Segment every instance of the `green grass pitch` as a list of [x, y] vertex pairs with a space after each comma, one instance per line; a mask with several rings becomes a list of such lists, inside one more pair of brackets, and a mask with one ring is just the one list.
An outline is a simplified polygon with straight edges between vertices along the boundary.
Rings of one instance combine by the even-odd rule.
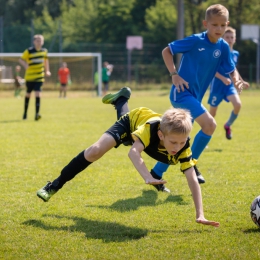
[[[42, 118], [39, 122], [34, 121], [35, 97], [30, 100], [28, 120], [22, 121], [24, 99], [15, 99], [10, 93], [0, 92], [0, 242], [0, 259], [8, 260], [25, 259], [79, 260], [88, 259], [102, 260], [127, 259], [157, 259], [260, 259], [259, 239], [260, 231], [252, 221], [249, 214], [251, 202], [260, 194], [259, 184], [260, 152], [260, 91], [247, 90], [242, 93], [241, 98], [243, 106], [239, 117], [233, 126], [233, 140], [226, 140], [223, 126], [231, 111], [231, 104], [223, 102], [219, 108], [216, 118], [218, 125], [211, 142], [200, 158], [198, 165], [207, 183], [201, 186], [203, 197], [205, 218], [221, 222], [219, 228], [200, 225], [195, 223], [195, 210], [185, 177], [179, 170], [179, 165], [171, 167], [164, 176], [171, 194], [158, 193], [153, 187], [146, 185], [132, 165], [127, 155], [129, 148], [124, 146], [112, 150], [66, 185], [47, 203], [42, 202], [36, 195], [36, 191], [59, 174], [61, 169], [76, 155], [97, 140], [103, 132], [116, 121], [115, 109], [109, 105], [103, 105], [100, 98], [91, 96], [83, 92], [68, 92], [68, 99], [58, 99], [58, 93], [43, 92], [41, 112]], [[170, 107], [168, 91], [133, 92], [129, 107], [146, 106], [162, 113]], [[144, 154], [143, 156], [149, 169], [153, 167], [155, 161]], [[195, 122], [191, 137], [200, 129]], [[204, 103], [207, 108], [206, 97]]]

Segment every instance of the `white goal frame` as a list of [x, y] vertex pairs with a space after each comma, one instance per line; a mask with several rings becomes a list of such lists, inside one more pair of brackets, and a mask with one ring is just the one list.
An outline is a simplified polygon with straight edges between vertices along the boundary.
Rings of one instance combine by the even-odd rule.
[[[99, 78], [98, 85], [98, 96], [102, 96], [102, 54], [100, 53], [48, 53], [48, 57], [61, 57], [59, 58], [66, 57], [96, 57], [97, 59], [98, 74]], [[0, 59], [1, 61], [1, 57], [18, 57], [18, 58], [22, 56], [22, 53], [0, 53]]]

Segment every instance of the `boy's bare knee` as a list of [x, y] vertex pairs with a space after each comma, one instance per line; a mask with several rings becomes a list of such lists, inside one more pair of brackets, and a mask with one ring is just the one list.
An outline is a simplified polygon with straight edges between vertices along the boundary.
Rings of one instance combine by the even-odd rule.
[[212, 135], [214, 132], [216, 128], [217, 124], [214, 118], [212, 116], [212, 118], [208, 120], [206, 124], [203, 125], [202, 130], [205, 134]]
[[238, 104], [234, 105], [234, 110], [235, 114], [238, 114], [239, 110], [240, 112], [241, 107], [241, 103], [236, 103]]
[[94, 144], [87, 149], [86, 150], [84, 154], [86, 159], [92, 161], [92, 162], [98, 159], [103, 155], [101, 149], [99, 145], [95, 144]]

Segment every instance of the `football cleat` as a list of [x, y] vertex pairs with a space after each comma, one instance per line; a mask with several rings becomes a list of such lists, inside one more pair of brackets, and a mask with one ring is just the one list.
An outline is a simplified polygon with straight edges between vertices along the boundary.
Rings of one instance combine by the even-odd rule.
[[37, 121], [41, 119], [41, 115], [37, 114], [36, 113], [35, 120], [36, 121]]
[[113, 94], [111, 93], [110, 93], [106, 95], [102, 98], [102, 102], [105, 104], [113, 104], [118, 98], [122, 96], [128, 99], [130, 98], [131, 94], [131, 89], [127, 87], [124, 87], [122, 88], [117, 92]]
[[51, 188], [51, 184], [52, 184], [49, 180], [48, 182], [44, 187], [37, 191], [37, 196], [43, 200], [45, 202], [47, 202], [57, 191], [58, 190], [52, 189]]
[[[158, 190], [156, 191], [160, 191], [169, 193], [171, 192], [167, 187], [166, 188], [164, 184], [154, 184], [156, 185], [151, 185], [153, 186]], [[153, 177], [154, 178], [160, 180], [162, 179], [152, 170], [150, 172]]]
[[198, 180], [199, 184], [201, 184], [205, 183], [205, 179], [204, 178], [199, 171], [196, 165], [193, 166]]
[[232, 137], [231, 128], [229, 126], [225, 125], [224, 124], [224, 128], [226, 132], [226, 137], [228, 140], [232, 139]]

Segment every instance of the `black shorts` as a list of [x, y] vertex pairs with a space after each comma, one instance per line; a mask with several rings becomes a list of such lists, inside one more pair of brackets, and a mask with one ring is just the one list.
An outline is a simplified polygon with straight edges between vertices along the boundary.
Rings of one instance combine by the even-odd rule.
[[67, 83], [61, 83], [61, 85], [60, 83], [61, 87], [66, 87], [67, 85]]
[[104, 86], [104, 90], [107, 91], [108, 91], [109, 85], [109, 81], [103, 81]]
[[27, 91], [25, 92], [30, 93], [34, 90], [35, 91], [41, 91], [41, 88], [43, 84], [43, 82], [26, 82]]
[[111, 127], [105, 132], [112, 136], [114, 138], [116, 142], [116, 144], [115, 148], [119, 147], [122, 144], [126, 145], [131, 145], [133, 144], [133, 140], [131, 136], [129, 115], [127, 112], [127, 114], [123, 116]]

